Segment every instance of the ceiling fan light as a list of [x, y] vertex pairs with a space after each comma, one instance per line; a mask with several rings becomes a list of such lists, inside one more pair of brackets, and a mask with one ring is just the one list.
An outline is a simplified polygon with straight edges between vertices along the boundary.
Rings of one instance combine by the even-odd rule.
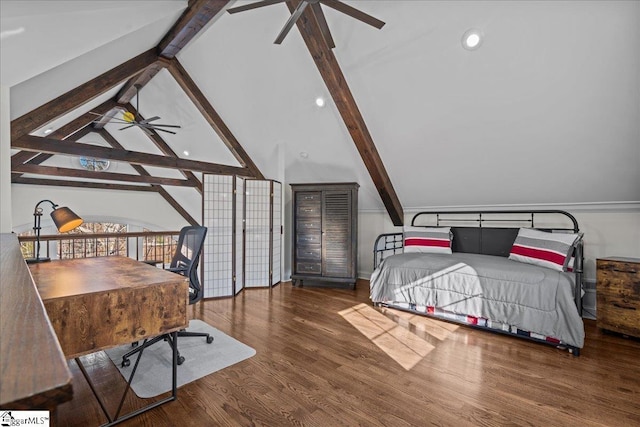
[[133, 123], [135, 121], [135, 117], [133, 113], [126, 111], [124, 111], [123, 114], [123, 120], [129, 123]]

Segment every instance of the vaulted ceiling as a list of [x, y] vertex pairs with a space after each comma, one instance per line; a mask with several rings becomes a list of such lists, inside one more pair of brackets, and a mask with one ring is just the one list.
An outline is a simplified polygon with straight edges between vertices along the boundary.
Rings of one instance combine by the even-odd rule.
[[[310, 14], [278, 46], [272, 43], [297, 1], [230, 15], [224, 9], [250, 2], [157, 0], [122, 2], [2, 1], [2, 84], [11, 88], [11, 105], [14, 182], [62, 178], [87, 185], [150, 186], [193, 222], [197, 212], [199, 172], [208, 171], [266, 177], [291, 182], [354, 181], [361, 183], [361, 205], [366, 211], [385, 208], [395, 223], [401, 222], [403, 207], [602, 202], [640, 200], [640, 127], [636, 118], [640, 116], [640, 4], [635, 2], [515, 2], [345, 1], [387, 23], [380, 31], [330, 9], [324, 9], [336, 46], [333, 50], [325, 46]], [[74, 135], [91, 112], [106, 112], [118, 105], [131, 110], [136, 100], [130, 85], [141, 81], [140, 112], [143, 117], [160, 116], [163, 122], [181, 124], [176, 135], [162, 134], [150, 138], [138, 128], [121, 130], [113, 123]], [[80, 170], [71, 143], [53, 145], [60, 137], [116, 149], [93, 147], [95, 157], [112, 156], [110, 173], [136, 175], [93, 179], [68, 169]], [[480, 50], [466, 52], [459, 43], [463, 32], [472, 27], [481, 28], [486, 38]], [[57, 153], [39, 162], [15, 156], [23, 149]], [[322, 109], [313, 104], [319, 95], [328, 101]], [[159, 156], [175, 158], [170, 168]], [[56, 130], [44, 139], [47, 127]]]

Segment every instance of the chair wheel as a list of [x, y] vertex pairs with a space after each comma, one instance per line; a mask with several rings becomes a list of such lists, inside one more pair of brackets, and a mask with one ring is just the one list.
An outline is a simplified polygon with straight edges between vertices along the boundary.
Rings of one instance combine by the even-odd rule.
[[182, 365], [184, 363], [185, 359], [183, 356], [179, 356], [177, 360], [177, 365]]
[[126, 367], [130, 366], [131, 363], [129, 359], [123, 359], [121, 365], [123, 368]]
[[206, 338], [206, 342], [207, 344], [211, 344], [214, 340], [214, 337], [210, 336], [207, 336]]

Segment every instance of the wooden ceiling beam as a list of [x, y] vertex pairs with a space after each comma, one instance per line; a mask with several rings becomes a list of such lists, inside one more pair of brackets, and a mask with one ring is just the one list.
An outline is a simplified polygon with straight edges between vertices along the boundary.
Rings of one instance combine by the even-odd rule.
[[[103, 116], [99, 117], [94, 116], [91, 127], [96, 130], [103, 129], [105, 125], [109, 123], [117, 115], [121, 114], [125, 111], [124, 107], [114, 107], [104, 114]], [[115, 102], [112, 99], [111, 102]]]
[[23, 164], [12, 168], [12, 173], [28, 173], [32, 174], [62, 177], [68, 177], [94, 179], [150, 184], [188, 187], [192, 187], [195, 185], [187, 180], [170, 178], [137, 175], [100, 171], [93, 171], [82, 169], [56, 167], [31, 164]]
[[168, 69], [172, 75], [200, 112], [224, 143], [238, 161], [249, 170], [249, 176], [258, 179], [265, 179], [260, 171], [218, 114], [178, 60], [174, 58], [171, 63]]
[[190, 0], [188, 7], [172, 28], [161, 41], [158, 46], [158, 55], [170, 59], [174, 58], [178, 52], [188, 44], [198, 32], [202, 30], [215, 16], [223, 10], [230, 0]]
[[133, 97], [137, 94], [138, 89], [136, 87], [142, 88], [157, 74], [163, 69], [167, 67], [170, 62], [164, 58], [159, 58], [154, 63], [146, 67], [144, 70], [133, 77], [125, 84], [119, 92], [116, 97], [118, 104], [124, 104], [129, 103]]
[[[168, 203], [191, 225], [199, 225], [199, 222], [194, 219], [182, 206], [182, 205], [175, 200], [161, 185], [154, 185], [151, 187]], [[113, 148], [124, 149], [124, 147], [108, 132], [104, 129], [100, 129], [98, 132]], [[130, 165], [143, 177], [151, 177], [151, 175], [143, 166], [135, 164]], [[200, 185], [200, 189], [202, 184], [197, 181]]]
[[[403, 225], [403, 209], [395, 191], [361, 113], [338, 63], [332, 51], [326, 44], [321, 30], [311, 8], [307, 8], [297, 21], [297, 25], [317, 67], [333, 99], [370, 175], [394, 225], [399, 226]], [[288, 8], [293, 12], [300, 0], [287, 1]]]
[[80, 181], [73, 181], [53, 179], [44, 179], [34, 178], [16, 177], [12, 176], [11, 182], [17, 184], [38, 185], [62, 187], [93, 188], [92, 189], [120, 190], [129, 191], [148, 191], [154, 192], [157, 191], [150, 186], [140, 185], [117, 184]]
[[[53, 156], [53, 154], [44, 153], [40, 153], [25, 163], [36, 165], [40, 165], [45, 161]], [[71, 141], [75, 141], [90, 133], [90, 126], [85, 126], [87, 127], [82, 128], [70, 135], [67, 139]]]
[[201, 172], [225, 175], [249, 176], [249, 171], [245, 168], [215, 164], [200, 161], [169, 157], [165, 156], [133, 151], [109, 148], [98, 146], [26, 135], [12, 142], [12, 148], [45, 153], [70, 155], [80, 157], [84, 156], [116, 161], [174, 169], [193, 170]]
[[[178, 158], [178, 156], [164, 140], [159, 134], [158, 132], [153, 129], [146, 129], [150, 132], [145, 132], [145, 133], [158, 149], [167, 156]], [[186, 179], [195, 184], [196, 189], [202, 194], [203, 186], [196, 176], [190, 170], [182, 170], [180, 171]], [[129, 103], [126, 108], [142, 121], [145, 118]]]
[[[73, 133], [87, 126], [96, 119], [95, 115], [90, 113], [86, 113], [63, 126], [59, 128], [49, 135], [50, 138], [59, 139], [66, 139], [71, 137], [76, 138], [81, 138]], [[24, 163], [34, 157], [34, 152], [22, 151], [12, 155], [11, 160], [13, 166]], [[98, 114], [105, 114], [118, 105], [114, 100], [108, 100], [91, 111]]]
[[16, 119], [11, 122], [11, 140], [15, 140], [35, 130], [70, 111], [86, 103], [139, 72], [155, 62], [158, 59], [155, 48], [143, 53], [77, 87]]

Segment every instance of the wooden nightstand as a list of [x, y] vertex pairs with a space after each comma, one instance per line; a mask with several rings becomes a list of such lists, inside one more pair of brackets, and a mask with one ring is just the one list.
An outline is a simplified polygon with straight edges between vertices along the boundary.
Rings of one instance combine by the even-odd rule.
[[640, 338], [640, 258], [615, 257], [597, 259], [597, 327]]

